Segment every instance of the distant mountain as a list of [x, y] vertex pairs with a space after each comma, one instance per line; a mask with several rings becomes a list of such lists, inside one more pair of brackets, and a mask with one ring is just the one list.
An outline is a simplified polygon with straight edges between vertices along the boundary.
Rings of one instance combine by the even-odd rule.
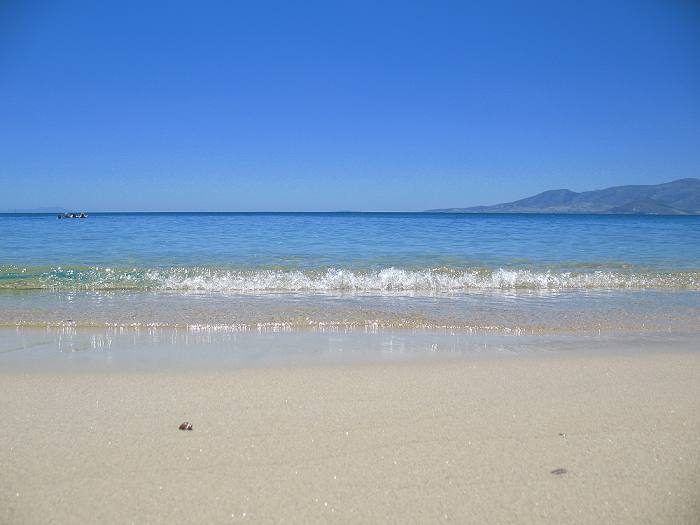
[[19, 209], [8, 209], [0, 210], [0, 213], [62, 213], [66, 211], [64, 208], [58, 207], [41, 207], [43, 208]]
[[676, 215], [700, 215], [700, 179], [687, 178], [656, 185], [640, 185], [620, 186], [579, 193], [564, 189], [546, 191], [537, 195], [512, 202], [486, 206], [426, 210], [430, 212], [463, 213], [588, 213], [621, 214]]

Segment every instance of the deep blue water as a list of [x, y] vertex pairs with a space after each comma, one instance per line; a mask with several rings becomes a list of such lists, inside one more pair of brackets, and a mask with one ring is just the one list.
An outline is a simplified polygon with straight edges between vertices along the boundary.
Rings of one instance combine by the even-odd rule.
[[584, 215], [499, 215], [396, 213], [274, 213], [266, 214], [232, 213], [213, 214], [194, 213], [167, 214], [92, 214], [85, 220], [58, 220], [55, 215], [0, 215], [0, 264], [28, 266], [174, 266], [223, 266], [238, 267], [277, 266], [299, 269], [335, 267], [367, 269], [383, 267], [422, 268], [444, 265], [458, 267], [529, 267], [596, 265], [608, 266], [631, 265], [659, 269], [700, 270], [700, 217]]

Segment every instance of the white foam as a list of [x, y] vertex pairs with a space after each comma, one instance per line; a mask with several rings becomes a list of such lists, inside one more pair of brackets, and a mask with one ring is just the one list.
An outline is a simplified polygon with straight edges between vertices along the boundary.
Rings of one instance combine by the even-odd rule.
[[234, 269], [203, 267], [177, 267], [158, 269], [120, 269], [94, 267], [90, 268], [45, 268], [31, 271], [15, 268], [0, 270], [0, 288], [11, 289], [92, 290], [118, 290], [122, 289], [227, 292], [245, 293], [250, 292], [425, 292], [434, 293], [467, 292], [471, 290], [515, 290], [520, 289], [543, 290], [592, 289], [669, 289], [700, 290], [700, 271], [644, 271], [608, 269], [577, 271], [578, 272], [520, 268], [516, 269], [490, 269], [482, 268], [460, 269], [439, 268], [425, 269], [406, 269], [391, 267], [375, 270], [357, 270], [338, 268], [319, 270], [273, 269]]
[[320, 272], [266, 270], [248, 271], [201, 269], [176, 269], [147, 272], [146, 278], [154, 288], [165, 290], [187, 290], [241, 292], [272, 291], [305, 292], [341, 291], [356, 292], [392, 292], [409, 291], [452, 292], [474, 290], [538, 289], [645, 288], [667, 288], [700, 289], [700, 273], [695, 272], [675, 273], [631, 273], [600, 271], [578, 273], [566, 272], [538, 271], [523, 269], [473, 270], [409, 270], [393, 268], [362, 272], [335, 268]]

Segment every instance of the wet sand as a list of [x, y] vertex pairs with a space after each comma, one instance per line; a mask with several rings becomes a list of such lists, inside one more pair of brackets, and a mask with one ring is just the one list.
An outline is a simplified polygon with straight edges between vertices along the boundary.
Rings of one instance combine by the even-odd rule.
[[[249, 368], [218, 370], [32, 372], [0, 370], [0, 523], [161, 522], [435, 522], [440, 520], [468, 523], [700, 523], [700, 353], [668, 351], [621, 355], [574, 355], [472, 358], [442, 362]], [[193, 432], [177, 430], [184, 420], [193, 423]]]

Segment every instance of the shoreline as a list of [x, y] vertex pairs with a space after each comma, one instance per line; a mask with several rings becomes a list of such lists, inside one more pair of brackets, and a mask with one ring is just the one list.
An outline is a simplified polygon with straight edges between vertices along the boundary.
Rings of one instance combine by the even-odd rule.
[[479, 290], [460, 293], [414, 293], [410, 291], [354, 293], [261, 292], [239, 293], [196, 291], [63, 291], [39, 290], [18, 292], [0, 289], [0, 326], [27, 326], [64, 328], [188, 328], [237, 332], [263, 330], [401, 330], [448, 330], [508, 334], [588, 334], [626, 332], [685, 332], [697, 331], [700, 324], [700, 291], [684, 289], [669, 290], [621, 289], [540, 290]]
[[569, 333], [540, 334], [484, 332], [450, 329], [380, 328], [366, 329], [289, 329], [235, 330], [213, 326], [200, 328], [146, 327], [4, 327], [0, 326], [0, 369], [19, 372], [132, 371], [202, 370], [304, 366], [339, 366], [343, 365], [458, 362], [464, 360], [499, 358], [525, 358], [550, 355], [587, 357], [593, 355], [625, 356], [639, 353], [696, 352], [698, 332], [661, 331], [657, 332]]
[[[512, 359], [488, 358], [386, 363], [145, 371], [0, 371], [2, 417], [0, 458], [5, 470], [0, 480], [0, 522], [141, 522], [323, 521], [458, 522], [505, 523], [696, 523], [700, 513], [700, 414], [700, 353], [669, 350], [631, 354], [534, 354]], [[183, 420], [194, 424], [192, 433], [177, 430]]]

